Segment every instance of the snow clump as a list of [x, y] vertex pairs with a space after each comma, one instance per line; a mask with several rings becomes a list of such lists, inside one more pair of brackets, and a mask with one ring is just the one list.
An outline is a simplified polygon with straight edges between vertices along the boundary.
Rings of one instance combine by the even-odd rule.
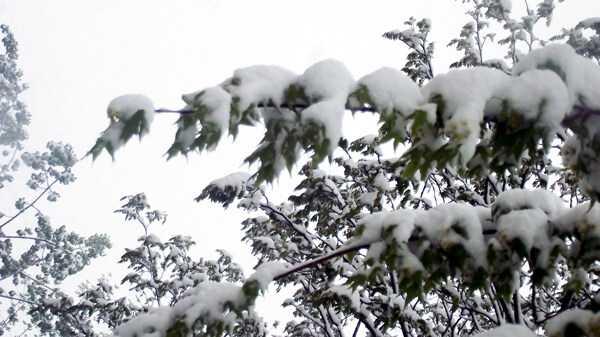
[[140, 110], [144, 112], [144, 117], [149, 125], [153, 121], [155, 108], [153, 102], [147, 96], [139, 94], [129, 94], [127, 95], [123, 95], [113, 99], [109, 104], [107, 109], [107, 113], [111, 120], [127, 120]]
[[384, 113], [400, 112], [403, 116], [407, 116], [415, 110], [425, 103], [425, 101], [418, 85], [400, 71], [396, 69], [386, 67], [378, 70], [361, 78], [358, 82], [359, 85], [365, 85], [369, 90], [369, 95], [378, 110]]
[[242, 308], [245, 303], [245, 296], [241, 287], [232, 283], [206, 281], [185, 292], [182, 299], [177, 302], [173, 307], [160, 307], [152, 309], [146, 313], [136, 316], [115, 328], [113, 337], [159, 336], [166, 336], [168, 331], [176, 320], [182, 320], [188, 328], [192, 328], [199, 318], [208, 325], [213, 324], [219, 321], [224, 322], [225, 326], [233, 327], [237, 316], [233, 311], [224, 311], [226, 305]]
[[600, 68], [589, 59], [576, 54], [575, 50], [570, 46], [566, 44], [551, 44], [542, 48], [533, 50], [518, 63], [514, 69], [513, 74], [518, 76], [528, 71], [536, 69], [546, 69], [551, 70], [558, 74], [566, 84], [568, 89], [569, 105], [570, 107], [576, 104], [583, 104], [589, 108], [600, 109]]
[[462, 163], [466, 164], [474, 155], [480, 132], [480, 124], [484, 117], [484, 110], [488, 101], [495, 97], [500, 97], [499, 93], [510, 83], [510, 77], [501, 71], [494, 68], [475, 68], [454, 70], [437, 76], [422, 89], [423, 96], [429, 100], [435, 99], [438, 95], [442, 97], [445, 105], [442, 118], [445, 124], [445, 133], [455, 142], [461, 145], [460, 152]]
[[564, 334], [568, 325], [573, 325], [579, 328], [587, 336], [596, 336], [600, 328], [600, 312], [594, 314], [592, 311], [579, 309], [574, 309], [563, 312], [547, 322], [545, 328], [546, 336], [557, 337], [568, 337]]
[[348, 95], [355, 89], [356, 83], [349, 71], [343, 63], [335, 60], [326, 60], [317, 63], [307, 69], [304, 73], [298, 80], [298, 84], [303, 88], [305, 93], [313, 103], [302, 112], [302, 122], [312, 121], [323, 125], [325, 129], [325, 138], [330, 141], [329, 150], [332, 151], [337, 145], [339, 140], [342, 136], [342, 123], [345, 110], [345, 106]]
[[496, 328], [474, 336], [475, 337], [504, 337], [508, 336], [515, 337], [537, 337], [537, 335], [526, 326], [524, 325], [505, 324]]
[[[252, 104], [256, 104], [263, 101], [273, 101], [273, 104], [279, 106], [284, 100], [284, 90], [288, 87], [298, 78], [298, 75], [286, 69], [276, 66], [258, 65], [235, 70], [231, 82], [226, 87], [233, 95], [239, 98], [239, 107], [240, 111], [245, 111]], [[239, 84], [234, 85], [235, 80], [239, 80]]]

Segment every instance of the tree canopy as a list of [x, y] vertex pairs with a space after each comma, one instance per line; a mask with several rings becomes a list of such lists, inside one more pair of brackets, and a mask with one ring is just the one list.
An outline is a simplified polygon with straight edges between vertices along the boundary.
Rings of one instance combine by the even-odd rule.
[[[542, 1], [519, 19], [512, 18], [510, 1], [470, 0], [467, 14], [471, 20], [450, 44], [464, 54], [447, 73], [435, 75], [431, 65], [435, 47], [427, 38], [433, 24], [428, 20], [408, 19], [406, 29], [384, 33], [385, 38], [401, 41], [410, 48], [404, 69], [384, 68], [355, 80], [343, 63], [330, 59], [315, 64], [299, 75], [276, 66], [255, 66], [239, 69], [222, 84], [182, 96], [186, 106], [176, 111], [156, 110], [145, 95], [125, 95], [109, 103], [110, 124], [89, 152], [94, 159], [105, 150], [111, 154], [133, 137], [148, 134], [154, 113], [174, 112], [179, 114], [174, 142], [167, 152], [169, 157], [217, 148], [224, 135], [236, 136], [244, 125], [265, 127], [264, 138], [244, 160], [256, 169], [252, 174], [236, 173], [215, 180], [196, 198], [242, 207], [251, 214], [241, 227], [259, 262], [254, 273], [246, 279], [235, 270], [224, 253], [218, 273], [201, 263], [189, 274], [181, 237], [164, 243], [146, 232], [139, 250], [128, 251], [124, 257], [137, 271], [124, 279], [137, 291], [154, 291], [152, 302], [131, 316], [114, 319], [114, 336], [173, 336], [268, 335], [268, 330], [252, 307], [256, 298], [271, 282], [296, 291], [283, 305], [293, 307], [297, 319], [286, 322], [285, 333], [292, 336], [410, 336], [501, 335], [596, 336], [600, 328], [598, 262], [600, 255], [600, 89], [600, 18], [587, 19], [553, 37], [559, 44], [540, 39], [533, 30], [542, 22], [550, 24], [555, 5], [551, 0]], [[287, 201], [277, 204], [269, 200], [264, 184], [272, 182], [283, 171], [298, 168], [302, 180]], [[373, 113], [378, 119], [378, 133], [352, 140], [343, 137], [345, 113]], [[172, 269], [177, 286], [159, 296], [161, 287], [152, 265]], [[122, 210], [126, 218], [139, 220], [146, 200], [132, 196]], [[485, 59], [482, 51], [494, 41], [507, 48], [506, 59]], [[498, 40], [490, 25], [499, 23], [503, 27]], [[319, 167], [327, 159], [331, 168], [326, 171]], [[392, 146], [397, 151], [390, 156], [385, 150]], [[309, 163], [301, 163], [304, 154], [310, 155]], [[161, 251], [166, 258], [152, 261]]]
[[[78, 273], [95, 258], [101, 255], [110, 245], [107, 235], [94, 235], [87, 238], [69, 230], [64, 226], [54, 227], [38, 203], [44, 197], [51, 202], [57, 201], [60, 195], [53, 187], [58, 184], [66, 185], [76, 180], [71, 170], [77, 160], [70, 145], [59, 142], [49, 141], [44, 152], [27, 152], [23, 143], [28, 137], [27, 127], [30, 123], [31, 115], [26, 106], [20, 99], [20, 94], [28, 87], [21, 82], [22, 72], [18, 66], [18, 43], [7, 25], [0, 25], [3, 47], [0, 51], [0, 189], [3, 201], [0, 207], [0, 297], [4, 313], [0, 319], [0, 335], [9, 332], [25, 334], [32, 329], [45, 334], [54, 336], [68, 334], [62, 327], [62, 321], [71, 319], [68, 313], [60, 313], [63, 318], [53, 315], [40, 315], [38, 311], [47, 309], [54, 303], [70, 301], [59, 285], [69, 276]], [[17, 195], [12, 187], [17, 184], [26, 185], [33, 193], [33, 197]], [[24, 214], [32, 213], [36, 216], [33, 224], [23, 220]], [[14, 207], [8, 202], [14, 199]]]

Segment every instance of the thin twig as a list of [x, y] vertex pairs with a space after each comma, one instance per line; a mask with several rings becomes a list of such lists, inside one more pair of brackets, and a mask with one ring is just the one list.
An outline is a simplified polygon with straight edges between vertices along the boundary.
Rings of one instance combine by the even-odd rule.
[[9, 299], [11, 300], [15, 300], [21, 302], [27, 303], [31, 305], [37, 305], [37, 303], [21, 298], [14, 297], [0, 294], [0, 297], [3, 298]]
[[34, 237], [16, 236], [6, 236], [2, 235], [1, 234], [0, 239], [24, 239], [38, 241], [44, 242], [55, 247], [59, 247], [58, 246], [57, 244], [46, 239], [38, 238]]
[[9, 219], [1, 225], [0, 224], [0, 229], [2, 228], [22, 214], [30, 208], [34, 207], [34, 205], [45, 193], [49, 191], [54, 184], [58, 182], [58, 180], [55, 180], [45, 189], [38, 196], [34, 201], [30, 203], [16, 214]]

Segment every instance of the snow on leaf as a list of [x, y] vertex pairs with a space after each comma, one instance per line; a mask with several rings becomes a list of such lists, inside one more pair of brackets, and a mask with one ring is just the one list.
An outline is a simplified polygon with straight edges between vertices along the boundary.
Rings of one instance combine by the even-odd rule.
[[256, 105], [260, 102], [271, 100], [275, 105], [279, 105], [283, 103], [285, 89], [297, 79], [298, 75], [286, 69], [276, 66], [259, 65], [238, 69], [234, 71], [233, 78], [239, 80], [238, 85], [228, 85], [227, 88], [231, 93], [240, 99], [240, 110], [245, 111], [252, 104]]
[[106, 112], [111, 120], [129, 120], [137, 111], [144, 111], [144, 117], [148, 124], [152, 122], [154, 115], [154, 111], [155, 111], [153, 102], [147, 96], [139, 94], [130, 94], [126, 95], [123, 95], [113, 99], [109, 104]]
[[527, 54], [515, 67], [513, 73], [515, 75], [519, 75], [527, 71], [535, 69], [547, 69], [553, 71], [560, 76], [567, 86], [569, 95], [569, 106], [576, 104], [583, 104], [591, 108], [600, 108], [600, 67], [587, 58], [577, 55], [571, 46], [564, 44], [551, 44], [542, 48], [536, 49]]
[[425, 103], [419, 87], [405, 75], [401, 71], [391, 68], [382, 68], [359, 79], [358, 84], [364, 84], [369, 90], [369, 95], [377, 109], [382, 113], [390, 113], [397, 111], [406, 116]]

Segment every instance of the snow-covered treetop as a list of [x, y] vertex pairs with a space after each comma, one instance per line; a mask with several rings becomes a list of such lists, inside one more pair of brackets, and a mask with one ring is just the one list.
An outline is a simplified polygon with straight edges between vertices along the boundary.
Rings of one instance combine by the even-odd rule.
[[[362, 165], [392, 165], [393, 171], [379, 171], [367, 187], [356, 199], [347, 200], [348, 180], [332, 178], [318, 169], [304, 174], [338, 201], [327, 208], [326, 221], [317, 220], [316, 233], [332, 233], [339, 241], [341, 233], [329, 228], [334, 223], [354, 223], [343, 235], [348, 235], [336, 246], [328, 243], [321, 256], [298, 263], [266, 262], [275, 255], [267, 254], [259, 269], [242, 284], [202, 283], [191, 290], [171, 309], [160, 308], [126, 322], [114, 331], [119, 337], [133, 336], [143, 331], [167, 335], [179, 330], [183, 335], [193, 329], [209, 335], [232, 329], [235, 318], [250, 314], [256, 295], [272, 281], [280, 281], [302, 269], [363, 249], [368, 249], [360, 263], [349, 266], [339, 262], [339, 276], [347, 282], [330, 287], [327, 295], [347, 299], [352, 310], [363, 310], [364, 300], [354, 290], [377, 286], [387, 267], [396, 271], [403, 295], [400, 308], [443, 283], [446, 278], [461, 275], [463, 287], [482, 290], [493, 281], [496, 296], [507, 298], [519, 292], [522, 261], [528, 261], [531, 284], [535, 287], [549, 287], [553, 282], [560, 255], [574, 271], [568, 283], [575, 290], [590, 284], [579, 272], [596, 261], [597, 253], [577, 249], [600, 237], [600, 208], [593, 205], [600, 197], [600, 66], [577, 54], [570, 45], [551, 44], [523, 56], [511, 72], [481, 66], [454, 70], [431, 79], [422, 87], [396, 69], [384, 68], [355, 80], [343, 63], [329, 59], [315, 64], [299, 75], [276, 66], [256, 66], [235, 70], [234, 76], [220, 85], [182, 96], [187, 105], [181, 111], [175, 140], [168, 152], [169, 156], [215, 148], [225, 134], [236, 136], [240, 125], [264, 124], [266, 131], [263, 140], [245, 162], [259, 164], [254, 177], [240, 172], [212, 181], [196, 200], [208, 198], [227, 206], [238, 199], [240, 208], [265, 210], [269, 217], [251, 222], [257, 226], [270, 221], [286, 223], [301, 239], [286, 242], [280, 234], [269, 236], [256, 228], [246, 234], [262, 252], [287, 248], [291, 257], [314, 244], [315, 233], [291, 220], [297, 214], [264, 201], [260, 182], [273, 180], [284, 168], [291, 169], [304, 151], [312, 154], [313, 166], [329, 156], [339, 146], [346, 150], [373, 149], [384, 142], [403, 143], [407, 149], [399, 159]], [[468, 177], [501, 177], [522, 167], [524, 160], [539, 157], [538, 151], [546, 152], [556, 139], [565, 140], [562, 152], [565, 163], [579, 179], [579, 189], [593, 201], [570, 209], [553, 193], [543, 189], [496, 191], [495, 200], [480, 201], [482, 208], [458, 202], [416, 209], [402, 208], [357, 216], [363, 206], [376, 204], [390, 190], [393, 179], [429, 179], [430, 174], [444, 170]], [[152, 105], [146, 97], [128, 96], [115, 99], [109, 106], [111, 124], [90, 152], [95, 157], [105, 148], [111, 153], [134, 134], [141, 136], [148, 131]], [[346, 111], [378, 113], [380, 121], [379, 135], [362, 137], [360, 145], [353, 149], [343, 141], [343, 115]], [[490, 336], [511, 332], [529, 335], [509, 326], [490, 332]], [[509, 2], [498, 2], [498, 16], [510, 9]], [[343, 163], [350, 171], [359, 165], [349, 159]], [[303, 182], [307, 194], [319, 190]], [[548, 331], [564, 331], [555, 322]], [[524, 322], [515, 315], [512, 322]]]
[[[255, 174], [236, 173], [212, 181], [195, 200], [205, 199], [262, 213], [243, 222], [245, 237], [259, 261], [254, 274], [241, 283], [202, 283], [190, 290], [171, 309], [160, 308], [134, 318], [114, 331], [117, 336], [155, 335], [166, 336], [234, 334], [239, 320], [253, 316], [254, 298], [272, 282], [298, 289], [292, 298], [285, 301], [303, 321], [287, 323], [285, 331], [291, 335], [343, 336], [350, 322], [356, 322], [355, 335], [363, 329], [373, 336], [462, 336], [498, 327], [482, 336], [506, 335], [531, 336], [544, 329], [549, 335], [591, 334], [597, 329], [598, 277], [588, 270], [598, 267], [600, 232], [600, 71], [596, 36], [581, 35], [582, 30], [599, 30], [597, 19], [584, 20], [573, 29], [562, 31], [569, 44], [547, 44], [534, 34], [533, 27], [539, 20], [551, 21], [555, 3], [544, 0], [519, 20], [511, 19], [512, 3], [508, 0], [472, 0], [471, 20], [451, 43], [465, 55], [450, 68], [465, 67], [434, 76], [431, 63], [434, 47], [427, 39], [432, 23], [427, 19], [406, 21], [407, 29], [385, 32], [384, 38], [401, 41], [411, 49], [404, 69], [383, 68], [356, 80], [339, 60], [319, 61], [300, 75], [276, 66], [254, 66], [236, 70], [231, 77], [220, 84], [182, 96], [186, 106], [174, 112], [179, 114], [174, 142], [167, 152], [169, 156], [214, 149], [225, 135], [237, 136], [241, 125], [264, 125], [265, 136], [244, 161], [257, 168]], [[118, 115], [90, 152], [95, 158], [106, 148], [110, 154], [134, 134], [142, 136], [148, 123], [125, 114]], [[305, 152], [313, 157], [298, 173], [304, 178], [288, 201], [278, 205], [272, 203], [260, 183], [273, 181], [284, 169], [292, 170]], [[370, 112], [379, 117], [379, 132], [350, 142], [344, 138], [344, 113]], [[484, 43], [495, 39], [487, 20], [499, 21], [508, 34], [498, 42], [507, 46], [511, 67], [502, 60], [484, 60], [482, 50]], [[403, 145], [400, 157], [384, 158], [381, 144]], [[343, 175], [325, 172], [316, 166], [326, 158], [343, 170]], [[564, 167], [552, 165], [551, 152], [560, 146]], [[142, 118], [148, 104], [127, 107]], [[529, 47], [527, 52], [519, 51], [517, 44]], [[570, 208], [562, 199], [571, 195]], [[154, 315], [169, 318], [154, 322]]]
[[[182, 110], [174, 143], [168, 151], [169, 156], [214, 148], [226, 133], [236, 136], [240, 124], [254, 125], [260, 122], [266, 126], [265, 137], [255, 151], [246, 158], [247, 163], [258, 162], [257, 181], [271, 181], [285, 168], [291, 169], [302, 151], [311, 151], [315, 164], [332, 154], [342, 136], [344, 111], [367, 111], [380, 113], [380, 142], [410, 143], [409, 150], [404, 154], [405, 176], [425, 177], [434, 167], [452, 166], [475, 175], [515, 168], [523, 156], [534, 154], [540, 143], [547, 148], [556, 136], [565, 137], [563, 127], [569, 127], [576, 140], [583, 136], [595, 136], [598, 132], [597, 115], [600, 108], [600, 68], [590, 60], [578, 55], [568, 45], [550, 44], [523, 57], [510, 76], [499, 70], [483, 67], [454, 70], [436, 77], [421, 88], [399, 71], [386, 67], [355, 81], [342, 63], [332, 60], [319, 62], [298, 75], [276, 66], [256, 66], [235, 70], [234, 76], [220, 85], [183, 96], [187, 106]], [[143, 135], [150, 127], [152, 103], [146, 98], [135, 94], [116, 98], [108, 107], [112, 123], [90, 152], [95, 157], [105, 148], [111, 153], [134, 134]], [[593, 178], [596, 161], [582, 155], [590, 146], [575, 140], [567, 143], [576, 148], [565, 151], [565, 160], [573, 165], [583, 182], [585, 192], [594, 196], [600, 189]], [[514, 137], [526, 133], [528, 137]]]

